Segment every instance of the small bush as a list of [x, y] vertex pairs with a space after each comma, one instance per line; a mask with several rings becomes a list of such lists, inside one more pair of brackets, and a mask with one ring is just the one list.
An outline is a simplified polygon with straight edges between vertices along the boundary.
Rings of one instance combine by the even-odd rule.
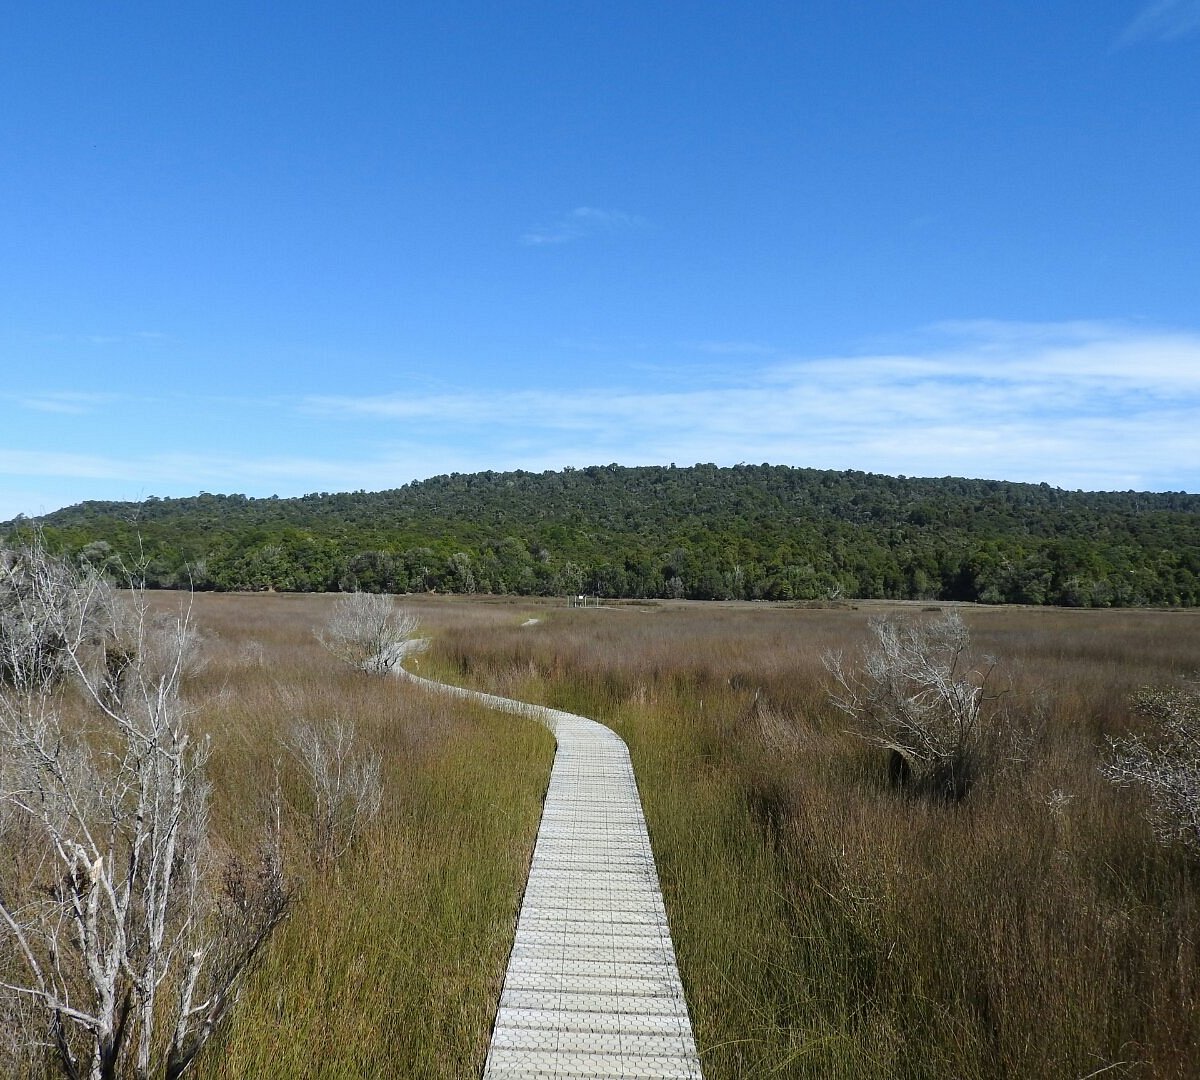
[[959, 801], [967, 794], [980, 766], [981, 752], [991, 717], [984, 708], [991, 699], [985, 690], [996, 663], [988, 657], [976, 662], [971, 653], [968, 629], [956, 611], [929, 621], [903, 621], [880, 617], [870, 622], [875, 644], [865, 649], [858, 667], [848, 668], [840, 652], [829, 652], [823, 659], [834, 681], [829, 693], [831, 703], [850, 718], [857, 734], [890, 752], [889, 772], [893, 781]]
[[336, 601], [326, 630], [317, 634], [319, 640], [332, 654], [358, 670], [380, 674], [389, 672], [400, 662], [405, 646], [419, 625], [418, 617], [412, 612], [396, 606], [392, 597], [385, 594], [354, 592], [345, 594]]
[[1157, 723], [1157, 730], [1151, 735], [1133, 735], [1109, 739], [1110, 760], [1102, 766], [1102, 773], [1117, 784], [1141, 786], [1147, 790], [1150, 800], [1150, 819], [1156, 835], [1163, 842], [1181, 841], [1200, 856], [1200, 696], [1194, 691], [1146, 688], [1135, 696], [1135, 710]]
[[293, 728], [289, 748], [303, 770], [312, 799], [311, 840], [313, 853], [319, 865], [326, 868], [350, 849], [368, 825], [378, 817], [382, 803], [381, 755], [372, 749], [358, 748], [355, 724], [335, 719], [320, 729], [309, 723], [296, 723]]

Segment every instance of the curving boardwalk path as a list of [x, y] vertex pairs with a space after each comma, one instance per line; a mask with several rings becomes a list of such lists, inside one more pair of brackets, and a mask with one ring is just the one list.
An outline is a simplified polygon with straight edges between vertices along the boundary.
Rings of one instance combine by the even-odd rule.
[[628, 748], [614, 732], [597, 722], [570, 713], [421, 679], [405, 670], [404, 677], [434, 689], [543, 722], [557, 736], [557, 750], [484, 1074], [484, 1080], [528, 1078], [666, 1080], [702, 1077]]

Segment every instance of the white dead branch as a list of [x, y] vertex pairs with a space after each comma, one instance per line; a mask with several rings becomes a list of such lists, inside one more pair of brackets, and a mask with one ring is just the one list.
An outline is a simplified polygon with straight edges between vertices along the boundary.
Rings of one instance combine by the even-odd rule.
[[22, 829], [21, 873], [0, 883], [0, 930], [9, 934], [15, 957], [0, 988], [37, 1007], [49, 1028], [63, 1075], [94, 1080], [121, 1075], [179, 1077], [228, 1011], [240, 979], [285, 912], [287, 901], [277, 843], [266, 842], [260, 864], [252, 870], [231, 862], [221, 889], [209, 881], [207, 743], [193, 744], [181, 688], [196, 642], [187, 610], [165, 620], [151, 613], [144, 591], [121, 595], [90, 570], [77, 570], [34, 546], [0, 573], [0, 609], [5, 617], [0, 642], [0, 758], [7, 762], [0, 794], [6, 830]]
[[971, 657], [969, 633], [958, 612], [951, 611], [931, 621], [896, 621], [886, 618], [874, 618], [870, 624], [875, 640], [855, 667], [848, 666], [841, 653], [827, 653], [823, 662], [834, 679], [829, 694], [832, 704], [852, 719], [856, 734], [892, 752], [902, 774], [911, 774], [944, 789], [945, 793], [961, 798], [969, 785], [975, 756], [984, 734], [984, 704], [989, 699], [985, 689], [996, 663], [988, 657], [976, 664]]
[[400, 661], [406, 644], [418, 627], [420, 621], [414, 612], [397, 606], [390, 595], [360, 592], [340, 595], [336, 601], [326, 629], [316, 634], [326, 649], [357, 670], [382, 674], [390, 672]]
[[309, 723], [298, 723], [293, 727], [289, 748], [305, 774], [312, 799], [311, 829], [313, 849], [319, 863], [326, 866], [339, 858], [351, 848], [365, 827], [379, 815], [382, 801], [381, 757], [375, 750], [358, 748], [355, 727], [351, 722], [333, 720], [319, 728]]
[[1102, 773], [1117, 784], [1140, 786], [1147, 791], [1150, 801], [1150, 820], [1156, 836], [1161, 842], [1180, 841], [1200, 855], [1200, 694], [1174, 689], [1145, 689], [1136, 697], [1135, 706], [1139, 712], [1157, 722], [1157, 729], [1149, 734], [1109, 739], [1110, 759], [1102, 767]]

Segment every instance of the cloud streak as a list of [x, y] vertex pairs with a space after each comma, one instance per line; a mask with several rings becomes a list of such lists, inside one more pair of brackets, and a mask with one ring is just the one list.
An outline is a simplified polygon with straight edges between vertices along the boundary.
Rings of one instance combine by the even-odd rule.
[[1117, 47], [1128, 46], [1144, 40], [1174, 41], [1200, 30], [1200, 0], [1154, 0], [1144, 6], [1118, 37]]
[[11, 402], [20, 407], [31, 411], [72, 415], [82, 415], [94, 412], [117, 400], [117, 395], [104, 393], [50, 392], [42, 394], [18, 395], [3, 395], [3, 399]]
[[584, 206], [565, 213], [558, 214], [545, 223], [535, 225], [521, 234], [520, 242], [527, 246], [556, 246], [593, 237], [638, 231], [648, 227], [645, 218], [621, 210], [605, 209]]
[[161, 485], [232, 491], [239, 484], [254, 486], [285, 480], [290, 486], [302, 481], [325, 482], [331, 479], [352, 481], [361, 466], [361, 462], [339, 462], [317, 457], [281, 455], [255, 458], [226, 453], [200, 454], [170, 453], [123, 456], [81, 453], [48, 453], [0, 448], [0, 475], [16, 475], [114, 481], [150, 486]]
[[[860, 354], [790, 357], [777, 347], [731, 348], [725, 363], [714, 364], [711, 342], [689, 345], [694, 379], [678, 349], [669, 350], [657, 372], [640, 364], [633, 384], [576, 388], [552, 385], [367, 395], [321, 395], [240, 403], [289, 422], [270, 455], [247, 451], [237, 425], [218, 425], [225, 443], [199, 453], [167, 449], [125, 454], [5, 449], [0, 435], [0, 519], [91, 498], [124, 499], [210, 490], [258, 495], [387, 488], [450, 471], [560, 468], [565, 465], [763, 462], [923, 476], [954, 475], [1035, 482], [1085, 489], [1200, 490], [1200, 334], [1099, 323], [1024, 324], [978, 321], [939, 324], [915, 332], [903, 348]], [[199, 414], [216, 404], [195, 401]]]
[[674, 390], [534, 389], [427, 396], [313, 397], [304, 403], [314, 414], [400, 425], [413, 437], [439, 438], [439, 429], [476, 439], [495, 455], [488, 468], [519, 446], [564, 463], [764, 460], [917, 475], [951, 474], [1050, 482], [1070, 487], [1199, 487], [1200, 438], [1193, 418], [1200, 413], [1200, 335], [1142, 331], [1102, 324], [1039, 324], [955, 323], [927, 329], [933, 347], [882, 354], [792, 359], [749, 368], [744, 363], [702, 388]]

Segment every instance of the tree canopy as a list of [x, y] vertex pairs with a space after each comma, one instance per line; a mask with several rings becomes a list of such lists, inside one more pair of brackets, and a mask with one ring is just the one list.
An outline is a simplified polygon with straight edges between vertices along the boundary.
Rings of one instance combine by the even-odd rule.
[[1184, 493], [1066, 491], [1046, 485], [956, 478], [915, 478], [765, 465], [628, 467], [613, 465], [537, 473], [522, 471], [443, 475], [382, 492], [312, 493], [295, 499], [202, 493], [191, 498], [79, 503], [32, 521], [23, 518], [0, 527], [11, 541], [35, 524], [54, 549], [100, 563], [113, 558], [142, 566], [148, 586], [228, 590], [324, 590], [493, 592], [544, 595], [585, 592], [605, 597], [800, 600], [888, 598], [1095, 606], [1200, 604], [1200, 496]]

